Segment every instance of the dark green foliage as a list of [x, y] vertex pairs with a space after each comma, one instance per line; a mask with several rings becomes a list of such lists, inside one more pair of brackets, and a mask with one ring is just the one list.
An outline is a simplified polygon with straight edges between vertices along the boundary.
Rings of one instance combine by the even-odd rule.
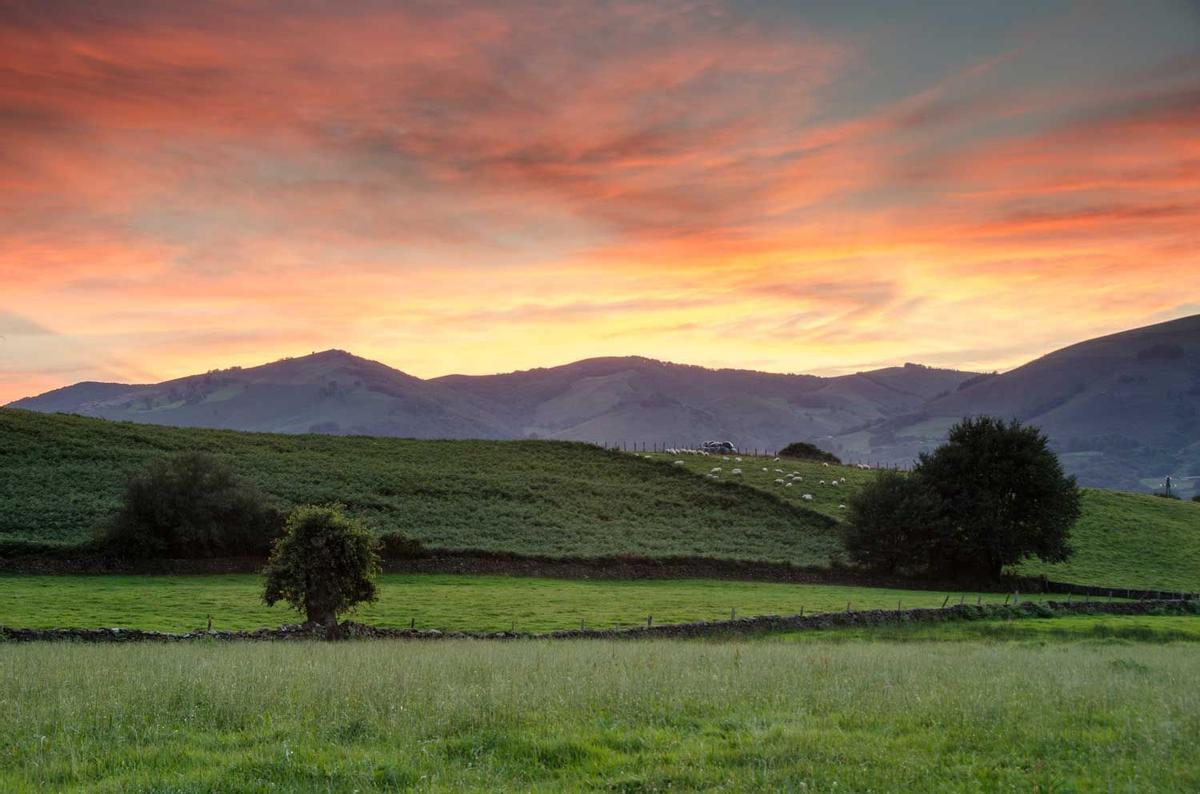
[[227, 464], [209, 454], [193, 452], [152, 460], [147, 470], [129, 477], [121, 507], [101, 531], [99, 543], [122, 556], [185, 558], [224, 556], [264, 553], [279, 530], [282, 518], [257, 489], [241, 481]]
[[1044, 435], [1035, 428], [986, 417], [965, 419], [950, 430], [947, 442], [931, 454], [922, 454], [911, 476], [885, 473], [850, 500], [850, 525], [844, 537], [847, 549], [859, 564], [888, 571], [903, 570], [945, 577], [998, 578], [1005, 567], [1035, 557], [1048, 563], [1064, 562], [1071, 553], [1067, 535], [1081, 514], [1080, 493], [1073, 479], [1065, 476]]
[[683, 556], [821, 564], [839, 543], [833, 520], [745, 485], [712, 481], [662, 460], [654, 461], [585, 444], [553, 441], [412, 440], [389, 438], [288, 435], [155, 426], [0, 408], [0, 537], [23, 541], [82, 542], [91, 528], [118, 510], [127, 474], [145, 469], [154, 458], [194, 450], [213, 453], [285, 511], [299, 504], [337, 502], [373, 532], [402, 531], [430, 547], [558, 556], [642, 555], [652, 557]]
[[379, 534], [380, 550], [383, 559], [410, 559], [428, 556], [428, 552], [421, 540], [401, 531], [392, 531]]
[[831, 453], [807, 442], [792, 442], [779, 451], [778, 457], [811, 460], [840, 464], [840, 459]]
[[941, 519], [939, 502], [921, 480], [885, 469], [849, 499], [848, 521], [843, 537], [845, 548], [854, 562], [871, 570], [889, 573], [915, 569], [919, 571], [928, 561], [940, 531], [938, 526]]
[[1195, 502], [1200, 502], [1200, 494], [1197, 494], [1192, 497], [1192, 501]]
[[984, 416], [965, 419], [950, 429], [947, 442], [931, 454], [922, 453], [913, 473], [939, 500], [942, 519], [929, 562], [933, 572], [999, 577], [1004, 567], [1034, 556], [1046, 562], [1063, 562], [1070, 556], [1069, 531], [1081, 514], [1080, 493], [1073, 477], [1065, 476], [1045, 437], [1037, 428]]
[[268, 606], [284, 600], [298, 611], [305, 613], [307, 621], [330, 627], [336, 626], [336, 616], [361, 603], [369, 603], [378, 599], [374, 578], [379, 572], [378, 541], [359, 523], [349, 518], [336, 506], [301, 506], [289, 515], [282, 537], [276, 541], [266, 569], [263, 598]]

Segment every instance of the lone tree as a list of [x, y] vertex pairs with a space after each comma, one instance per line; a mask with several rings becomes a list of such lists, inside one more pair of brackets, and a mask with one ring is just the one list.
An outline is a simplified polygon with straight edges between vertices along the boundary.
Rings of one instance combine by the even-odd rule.
[[265, 553], [281, 529], [282, 516], [257, 489], [239, 479], [228, 464], [207, 453], [192, 452], [151, 461], [147, 469], [129, 477], [120, 509], [98, 534], [102, 543], [122, 556], [191, 558], [243, 554]]
[[943, 577], [1000, 578], [1004, 567], [1035, 556], [1048, 562], [1062, 562], [1070, 556], [1069, 531], [1080, 515], [1080, 494], [1073, 477], [1065, 476], [1044, 435], [1037, 428], [984, 416], [965, 419], [950, 430], [948, 441], [931, 454], [924, 453], [908, 477], [886, 472], [850, 500], [849, 523], [843, 540], [851, 558], [863, 566], [890, 572], [899, 570]]
[[374, 577], [379, 571], [378, 542], [361, 524], [346, 516], [340, 506], [305, 506], [295, 509], [289, 516], [282, 536], [276, 542], [265, 571], [264, 601], [270, 606], [282, 600], [306, 615], [307, 622], [320, 625], [332, 636], [338, 635], [337, 616], [359, 604], [373, 602], [378, 597]]

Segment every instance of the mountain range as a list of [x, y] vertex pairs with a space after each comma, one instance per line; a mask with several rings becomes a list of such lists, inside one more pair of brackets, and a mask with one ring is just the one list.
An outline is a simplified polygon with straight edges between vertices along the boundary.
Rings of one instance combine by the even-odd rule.
[[[984, 413], [1021, 419], [1045, 429], [1066, 467], [1088, 485], [1132, 489], [1150, 488], [1165, 474], [1200, 474], [1200, 319], [1199, 315], [1074, 344], [1003, 374], [988, 375], [912, 364], [835, 377], [705, 368], [636, 357], [594, 358], [556, 367], [485, 376], [453, 375], [425, 380], [337, 349], [248, 368], [231, 368], [154, 384], [81, 383], [11, 403], [11, 407], [148, 423], [290, 433], [323, 433], [439, 438], [556, 438], [606, 443], [687, 445], [708, 439], [729, 439], [743, 449], [776, 449], [793, 440], [811, 440], [849, 460], [901, 465], [940, 442], [949, 426], [963, 416]], [[1185, 494], [1193, 481], [1180, 479]]]

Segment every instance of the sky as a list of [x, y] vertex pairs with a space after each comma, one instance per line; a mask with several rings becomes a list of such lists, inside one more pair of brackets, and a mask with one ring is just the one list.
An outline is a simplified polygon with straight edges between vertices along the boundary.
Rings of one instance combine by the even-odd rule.
[[910, 362], [975, 370], [1004, 370], [1073, 341], [1200, 312], [1200, 6], [1195, 2], [675, 2], [157, 2], [0, 2], [0, 403], [82, 380], [148, 382], [338, 347], [423, 377], [518, 370], [604, 355], [636, 355], [707, 366], [834, 374]]

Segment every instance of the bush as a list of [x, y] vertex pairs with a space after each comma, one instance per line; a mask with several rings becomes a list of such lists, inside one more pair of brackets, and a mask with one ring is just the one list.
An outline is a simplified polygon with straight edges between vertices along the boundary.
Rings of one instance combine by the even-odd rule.
[[808, 442], [792, 442], [779, 451], [779, 457], [810, 460], [840, 464], [840, 459], [831, 453], [821, 449]]
[[374, 579], [379, 570], [378, 541], [358, 522], [346, 516], [339, 505], [325, 507], [305, 506], [297, 508], [289, 515], [283, 534], [275, 543], [270, 560], [264, 571], [265, 577], [263, 599], [269, 606], [283, 600], [305, 614], [308, 622], [324, 626], [332, 632], [336, 632], [337, 616], [361, 603], [373, 602], [378, 597]]
[[426, 557], [429, 553], [421, 540], [398, 530], [379, 534], [380, 552], [383, 559], [410, 559]]
[[171, 458], [153, 460], [147, 470], [129, 477], [120, 509], [100, 531], [98, 542], [121, 556], [191, 558], [266, 553], [281, 527], [282, 517], [255, 488], [239, 480], [227, 464], [210, 455], [202, 453], [185, 453]]
[[848, 504], [848, 522], [843, 534], [843, 541], [848, 553], [855, 563], [872, 570], [889, 574], [901, 571], [919, 572], [927, 566], [938, 532], [937, 526], [940, 520], [939, 503], [919, 479], [884, 469], [878, 476], [850, 498]]
[[1193, 496], [1191, 500], [1194, 502], [1200, 502], [1200, 494], [1197, 494]]

